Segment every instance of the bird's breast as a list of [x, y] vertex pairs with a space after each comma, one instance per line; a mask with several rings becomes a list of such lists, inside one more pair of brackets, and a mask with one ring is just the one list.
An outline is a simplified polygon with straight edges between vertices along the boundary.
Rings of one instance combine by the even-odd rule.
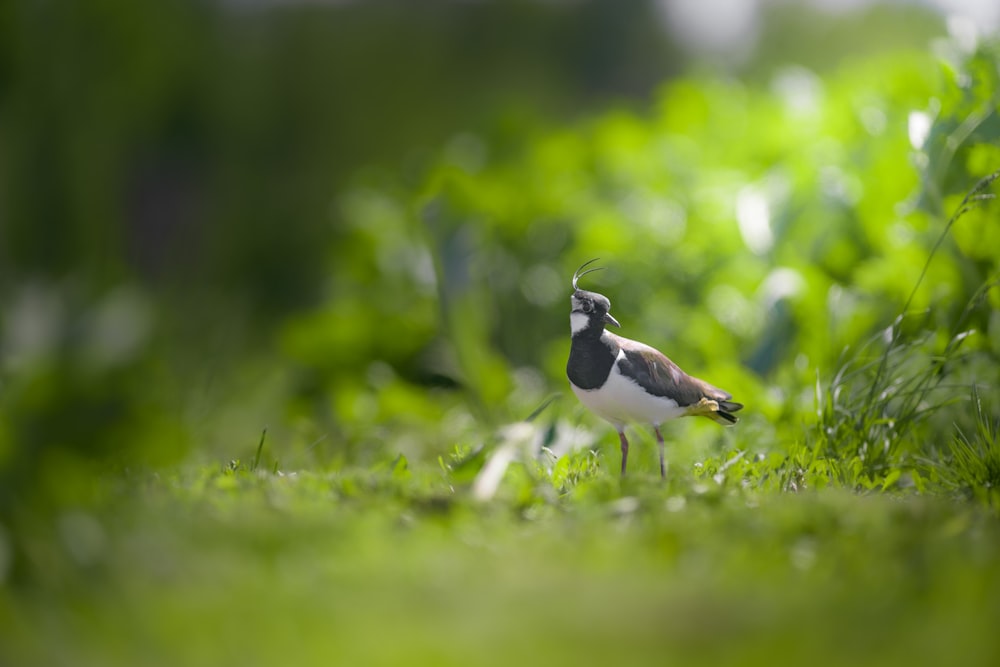
[[574, 336], [572, 341], [569, 358], [567, 364], [567, 375], [572, 385], [584, 389], [594, 389], [602, 386], [607, 380], [616, 361], [617, 349], [613, 349], [599, 338], [594, 337]]

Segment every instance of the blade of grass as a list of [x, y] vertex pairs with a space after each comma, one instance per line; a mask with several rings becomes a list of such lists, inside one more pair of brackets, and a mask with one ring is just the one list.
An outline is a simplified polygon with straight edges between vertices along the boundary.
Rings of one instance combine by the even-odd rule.
[[251, 471], [257, 471], [259, 466], [265, 441], [267, 431], [267, 427], [263, 428], [251, 468]]

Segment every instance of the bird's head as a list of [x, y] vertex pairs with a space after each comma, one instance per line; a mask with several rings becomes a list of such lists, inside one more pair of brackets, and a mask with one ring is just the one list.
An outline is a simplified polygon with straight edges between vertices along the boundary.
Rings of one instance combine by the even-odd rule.
[[574, 274], [572, 284], [574, 291], [571, 297], [571, 326], [573, 335], [592, 327], [597, 331], [603, 330], [604, 324], [610, 324], [616, 327], [621, 327], [619, 323], [610, 313], [610, 300], [599, 293], [578, 289], [578, 280], [585, 274], [599, 270], [604, 267], [596, 267], [584, 270], [589, 265], [598, 260], [594, 259], [581, 266]]

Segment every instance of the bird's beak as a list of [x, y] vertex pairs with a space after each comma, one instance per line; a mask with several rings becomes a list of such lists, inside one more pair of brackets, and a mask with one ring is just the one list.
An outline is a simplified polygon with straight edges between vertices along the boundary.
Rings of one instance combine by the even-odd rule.
[[604, 315], [604, 320], [605, 322], [614, 326], [618, 328], [622, 328], [620, 324], [609, 312]]

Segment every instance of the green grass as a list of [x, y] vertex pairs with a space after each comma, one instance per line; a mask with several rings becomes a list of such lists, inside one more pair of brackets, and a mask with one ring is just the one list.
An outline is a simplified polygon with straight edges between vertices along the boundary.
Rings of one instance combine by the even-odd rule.
[[[817, 382], [817, 422], [812, 430], [810, 467], [822, 462], [826, 474], [843, 487], [867, 489], [890, 487], [905, 474], [919, 478], [917, 458], [940, 433], [926, 424], [954, 403], [964, 400], [970, 385], [963, 385], [962, 366], [991, 366], [993, 360], [978, 347], [967, 351], [966, 341], [977, 332], [969, 324], [975, 313], [989, 310], [988, 296], [1000, 283], [1000, 276], [993, 276], [984, 281], [952, 320], [933, 320], [934, 312], [912, 313], [909, 309], [942, 243], [948, 238], [955, 224], [970, 211], [996, 197], [989, 189], [1000, 175], [1000, 170], [985, 176], [966, 194], [938, 236], [901, 311], [892, 324], [855, 349], [848, 349], [838, 371], [826, 387]], [[947, 486], [983, 487], [984, 475], [968, 460], [980, 454], [959, 429], [959, 437], [948, 458], [961, 464], [944, 466]], [[986, 443], [978, 449], [990, 452], [990, 419], [983, 409], [974, 380], [972, 388], [979, 439]], [[963, 442], [970, 454], [963, 457]], [[929, 459], [936, 462], [942, 458], [935, 454]]]
[[959, 427], [955, 436], [948, 443], [942, 456], [923, 460], [928, 477], [936, 479], [943, 488], [966, 500], [976, 500], [1000, 513], [1000, 421], [989, 408], [985, 407], [978, 388], [973, 386], [971, 401], [974, 407], [975, 419], [974, 429], [967, 433]]
[[[938, 497], [862, 495], [834, 489], [796, 494], [757, 491], [725, 473], [712, 479], [701, 469], [674, 470], [668, 484], [641, 473], [623, 482], [596, 470], [560, 496], [543, 471], [516, 464], [496, 501], [476, 504], [439, 469], [282, 474], [227, 468], [128, 480], [107, 479], [103, 507], [66, 513], [34, 524], [23, 546], [37, 568], [31, 584], [7, 586], [0, 598], [0, 663], [15, 665], [519, 664], [994, 664], [1000, 648], [994, 624], [1000, 610], [1000, 525], [987, 509]], [[532, 480], [536, 493], [517, 493], [518, 480]], [[576, 462], [594, 456], [585, 451], [571, 456]]]

